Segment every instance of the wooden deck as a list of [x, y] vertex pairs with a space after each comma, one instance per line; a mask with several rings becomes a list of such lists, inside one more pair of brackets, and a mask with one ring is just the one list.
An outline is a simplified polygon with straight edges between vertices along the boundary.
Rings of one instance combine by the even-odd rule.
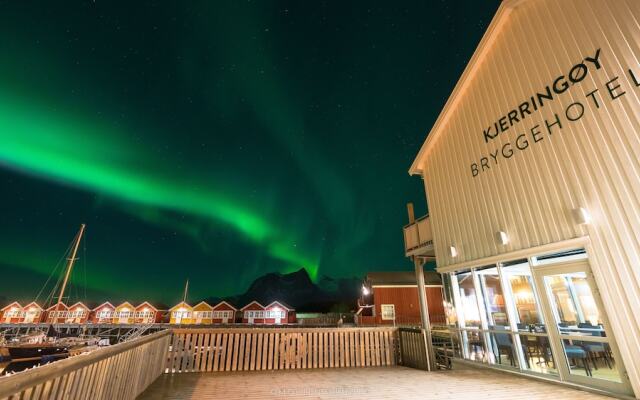
[[237, 399], [275, 399], [279, 398], [332, 399], [336, 398], [353, 399], [474, 399], [509, 400], [517, 399], [566, 400], [580, 399], [591, 400], [610, 398], [553, 384], [520, 377], [511, 374], [473, 368], [429, 373], [419, 370], [402, 367], [382, 367], [378, 368], [365, 368], [240, 372], [163, 374], [138, 399], [169, 399], [173, 400], [222, 398], [230, 400]]

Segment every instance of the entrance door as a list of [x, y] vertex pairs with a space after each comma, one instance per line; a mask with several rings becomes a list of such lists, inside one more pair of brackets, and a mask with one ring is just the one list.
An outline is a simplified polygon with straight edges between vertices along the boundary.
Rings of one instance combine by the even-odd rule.
[[122, 324], [127, 324], [129, 321], [129, 312], [120, 312], [119, 323]]
[[562, 379], [576, 383], [598, 387], [610, 391], [623, 394], [632, 394], [620, 355], [605, 314], [596, 284], [587, 261], [582, 260], [548, 266], [537, 266], [533, 268], [536, 285], [540, 293], [543, 314], [548, 322], [552, 350]]

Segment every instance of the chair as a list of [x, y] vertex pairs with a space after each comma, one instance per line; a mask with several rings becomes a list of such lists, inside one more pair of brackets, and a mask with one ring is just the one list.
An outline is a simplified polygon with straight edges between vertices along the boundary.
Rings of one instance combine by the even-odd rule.
[[[582, 341], [581, 345], [587, 352], [589, 357], [592, 361], [595, 369], [598, 369], [596, 361], [596, 354], [601, 354], [608, 368], [612, 370], [612, 359], [611, 359], [608, 346], [604, 343], [590, 342], [586, 341]], [[594, 329], [587, 332], [592, 336], [596, 336], [600, 337], [604, 336], [604, 331], [597, 331], [598, 327], [595, 326], [590, 323], [580, 323], [577, 328], [586, 329]]]
[[[515, 366], [514, 354], [513, 347], [513, 343], [510, 334], [503, 332], [493, 332], [492, 334], [495, 340], [496, 345], [498, 352], [497, 356], [499, 364], [501, 364], [501, 355], [503, 351], [509, 358], [511, 366]], [[501, 329], [499, 328], [506, 329], [506, 327], [496, 326], [489, 326], [489, 330]]]
[[586, 351], [582, 347], [573, 345], [569, 345], [565, 344], [564, 348], [568, 359], [575, 361], [580, 359], [585, 370], [587, 376], [592, 376], [591, 369], [588, 362], [588, 355]]

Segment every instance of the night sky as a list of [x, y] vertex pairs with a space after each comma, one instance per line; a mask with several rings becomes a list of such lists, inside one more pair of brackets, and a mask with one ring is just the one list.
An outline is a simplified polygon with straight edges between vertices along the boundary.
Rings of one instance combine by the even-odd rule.
[[189, 277], [191, 299], [242, 293], [255, 278], [269, 272], [289, 273], [304, 267], [313, 279], [363, 276], [368, 270], [410, 270], [413, 266], [403, 255], [402, 227], [407, 221], [405, 203], [414, 200], [418, 216], [426, 212], [423, 183], [406, 172], [499, 5], [499, 1], [284, 1], [116, 2], [98, 0], [82, 2], [0, 1], [0, 298], [30, 300], [36, 296], [82, 223], [88, 226], [74, 274], [72, 293], [96, 300], [119, 299], [163, 301], [172, 304], [181, 298], [184, 282]]

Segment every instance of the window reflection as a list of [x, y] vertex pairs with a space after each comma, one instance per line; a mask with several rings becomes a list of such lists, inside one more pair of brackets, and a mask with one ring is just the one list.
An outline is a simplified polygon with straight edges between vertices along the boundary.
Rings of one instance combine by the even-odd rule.
[[502, 272], [505, 276], [509, 284], [515, 308], [515, 314], [518, 330], [533, 332], [537, 329], [542, 331], [544, 327], [539, 307], [534, 291], [533, 284], [533, 280], [529, 265], [526, 261], [510, 265], [506, 265], [502, 268]]
[[456, 273], [455, 278], [457, 281], [460, 302], [461, 302], [459, 311], [466, 327], [480, 327], [481, 325], [480, 316], [478, 308], [477, 296], [473, 279], [472, 272]]

